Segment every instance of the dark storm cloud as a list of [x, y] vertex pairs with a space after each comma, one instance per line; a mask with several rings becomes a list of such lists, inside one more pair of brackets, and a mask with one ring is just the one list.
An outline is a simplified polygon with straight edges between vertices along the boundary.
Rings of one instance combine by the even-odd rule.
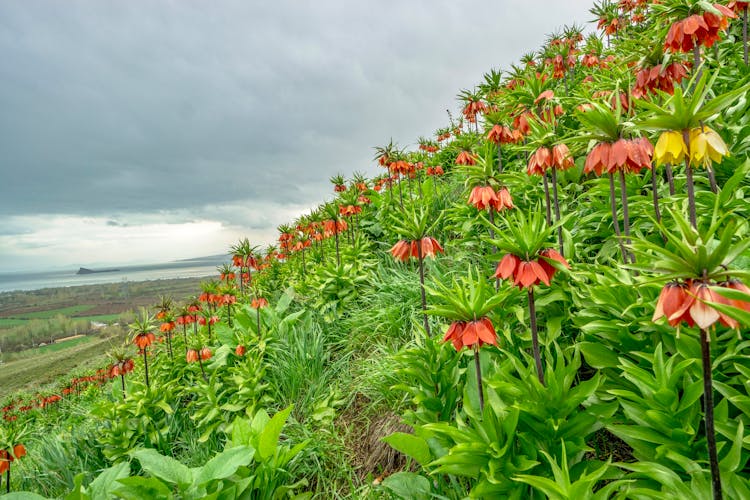
[[[539, 47], [546, 33], [563, 24], [586, 21], [589, 1], [345, 1], [204, 2], [192, 1], [49, 1], [1, 2], [0, 9], [0, 167], [3, 177], [0, 215], [60, 213], [90, 215], [167, 210], [199, 211], [201, 207], [252, 202], [315, 204], [329, 193], [328, 177], [338, 172], [377, 171], [371, 164], [372, 147], [393, 138], [403, 145], [446, 124], [445, 108], [455, 109], [457, 92], [480, 81], [483, 72], [514, 62], [520, 54]], [[250, 223], [259, 227], [266, 221], [261, 218]]]

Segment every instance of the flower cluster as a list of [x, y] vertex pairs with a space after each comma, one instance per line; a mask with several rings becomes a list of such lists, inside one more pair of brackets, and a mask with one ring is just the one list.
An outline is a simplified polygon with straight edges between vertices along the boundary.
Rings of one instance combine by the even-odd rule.
[[530, 155], [527, 170], [528, 175], [542, 175], [550, 168], [555, 168], [558, 170], [566, 170], [574, 166], [574, 161], [571, 155], [568, 147], [564, 144], [558, 144], [551, 148], [543, 147], [538, 148], [535, 152]]
[[513, 130], [509, 127], [495, 124], [489, 132], [486, 139], [496, 144], [500, 144], [517, 143], [523, 141], [523, 134], [518, 130]]
[[705, 302], [712, 302], [732, 306], [750, 312], [750, 302], [727, 298], [713, 291], [710, 287], [714, 285], [736, 290], [750, 294], [750, 289], [738, 279], [731, 279], [721, 283], [715, 284], [707, 280], [689, 280], [673, 281], [666, 284], [662, 289], [658, 299], [652, 321], [665, 317], [670, 326], [680, 326], [683, 321], [689, 326], [696, 325], [702, 329], [707, 329], [717, 321], [723, 325], [735, 329], [739, 329], [739, 322], [717, 310]]
[[9, 469], [10, 465], [15, 459], [19, 459], [26, 455], [26, 450], [23, 444], [15, 444], [11, 450], [0, 450], [0, 476], [4, 473]]
[[497, 337], [493, 324], [487, 317], [472, 321], [456, 321], [450, 325], [442, 341], [451, 341], [458, 352], [464, 347], [470, 347], [477, 345], [480, 347], [485, 344], [497, 345], [496, 337]]
[[202, 361], [210, 359], [212, 355], [211, 349], [207, 347], [203, 347], [200, 351], [193, 349], [189, 349], [186, 354], [186, 359], [187, 363], [197, 362], [199, 359]]
[[688, 74], [688, 69], [685, 64], [678, 62], [674, 62], [665, 66], [658, 64], [650, 68], [644, 68], [639, 70], [636, 75], [636, 80], [632, 92], [633, 98], [642, 98], [655, 90], [660, 90], [672, 95], [674, 91], [674, 85], [680, 83]]
[[[689, 162], [691, 166], [700, 165], [709, 168], [713, 162], [720, 163], [724, 157], [730, 155], [727, 146], [719, 134], [707, 126], [691, 129], [688, 134], [689, 142]], [[688, 152], [688, 147], [685, 143], [683, 133], [679, 131], [666, 131], [661, 134], [654, 149], [654, 158], [658, 165], [668, 163], [673, 164], [683, 162]]]
[[728, 25], [728, 19], [738, 17], [732, 10], [721, 4], [713, 4], [712, 6], [719, 14], [707, 10], [701, 14], [694, 14], [671, 25], [666, 38], [664, 46], [665, 50], [670, 50], [674, 52], [691, 52], [695, 46], [711, 47], [719, 38], [719, 32], [726, 29]]
[[111, 379], [117, 376], [124, 375], [128, 373], [133, 371], [134, 367], [134, 361], [129, 358], [127, 359], [119, 360], [112, 364], [109, 370], [109, 375]]
[[490, 186], [476, 186], [471, 191], [468, 202], [479, 210], [492, 209], [499, 212], [506, 209], [510, 209], [514, 208], [513, 201], [508, 189], [504, 187], [497, 191]]
[[396, 260], [403, 261], [407, 261], [410, 257], [419, 258], [419, 249], [421, 241], [421, 249], [422, 257], [429, 257], [434, 258], [436, 253], [444, 253], [444, 250], [438, 242], [433, 238], [428, 236], [418, 240], [411, 241], [405, 240], [400, 240], [389, 250]]
[[462, 150], [457, 156], [455, 162], [458, 165], [476, 165], [476, 160], [475, 156], [466, 150]]
[[596, 145], [587, 156], [584, 167], [584, 173], [595, 172], [598, 176], [607, 173], [611, 174], [621, 170], [627, 173], [637, 173], [644, 169], [650, 169], [654, 150], [653, 146], [646, 137], [632, 139], [620, 139], [614, 143], [602, 142]]
[[546, 249], [539, 252], [539, 257], [535, 259], [523, 261], [518, 256], [511, 254], [506, 254], [497, 266], [494, 276], [496, 278], [504, 279], [513, 278], [513, 285], [519, 287], [519, 289], [526, 288], [537, 285], [541, 282], [549, 286], [552, 278], [557, 270], [548, 261], [554, 260], [569, 268], [569, 265], [565, 258], [556, 251], [552, 249]]

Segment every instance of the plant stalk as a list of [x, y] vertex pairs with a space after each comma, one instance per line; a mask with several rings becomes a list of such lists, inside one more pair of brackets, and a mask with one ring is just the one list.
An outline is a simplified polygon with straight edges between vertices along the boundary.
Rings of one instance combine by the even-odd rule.
[[537, 324], [534, 295], [532, 287], [528, 287], [528, 300], [530, 316], [530, 322], [532, 337], [533, 354], [539, 381], [543, 386], [545, 385], [544, 374], [541, 359], [538, 337]]
[[334, 220], [334, 230], [335, 242], [336, 254], [337, 266], [341, 267], [340, 256], [339, 244], [338, 227], [338, 221]]
[[667, 163], [666, 165], [665, 163], [665, 171], [667, 178], [669, 188], [670, 196], [674, 196], [675, 194], [675, 190], [673, 173], [672, 169], [671, 164]]
[[261, 336], [261, 327], [260, 312], [260, 308], [259, 306], [256, 310], [257, 316], [257, 327], [258, 337], [260, 340]]
[[419, 267], [420, 279], [421, 301], [423, 316], [424, 327], [428, 338], [430, 335], [430, 331], [428, 319], [426, 312], [426, 297], [424, 285], [424, 262], [422, 251], [422, 243], [420, 238], [417, 243], [418, 253]]
[[552, 226], [551, 205], [549, 187], [546, 172], [542, 174], [543, 179], [543, 183], [545, 195], [546, 209], [546, 218], [548, 226]]
[[121, 373], [120, 376], [121, 376], [121, 380], [123, 395], [123, 400], [125, 399], [126, 393], [126, 389], [124, 377], [124, 374]]
[[559, 224], [561, 218], [559, 201], [558, 197], [557, 180], [557, 172], [554, 167], [551, 174], [552, 178], [551, 180], [553, 189], [553, 196], [555, 215], [555, 223], [558, 224], [557, 233], [559, 249], [560, 256], [564, 256], [563, 241], [562, 232], [562, 228]]
[[483, 412], [484, 408], [484, 397], [482, 383], [482, 376], [480, 360], [479, 351], [479, 346], [478, 342], [473, 345], [474, 355], [474, 359], [477, 381], [478, 394], [480, 407], [480, 412], [484, 413]]
[[208, 380], [203, 366], [201, 357], [199, 352], [198, 358], [199, 364], [202, 374], [203, 379], [207, 382]]
[[149, 380], [148, 364], [147, 359], [147, 347], [143, 347], [143, 354], [145, 373], [145, 381], [148, 389], [150, 387]]
[[704, 419], [712, 481], [713, 496], [714, 500], [722, 500], [722, 490], [718, 460], [714, 426], [714, 407], [713, 402], [712, 369], [710, 355], [710, 349], [709, 334], [705, 329], [701, 329], [701, 347], [703, 371], [704, 389], [703, 399], [704, 403], [705, 421]]
[[623, 261], [626, 265], [629, 261], [628, 254], [625, 248], [620, 229], [618, 217], [617, 216], [614, 177], [612, 173], [609, 173], [610, 201], [613, 223], [615, 232], [621, 251]]
[[[653, 205], [656, 219], [658, 224], [661, 222], [661, 216], [659, 204], [658, 186], [656, 177], [655, 166], [651, 169], [652, 179], [652, 183]], [[661, 236], [664, 242], [667, 243], [667, 239], [665, 235], [661, 232]]]
[[687, 129], [682, 131], [684, 143], [685, 143], [687, 150], [685, 158], [687, 192], [688, 196], [689, 212], [690, 221], [693, 228], [697, 230], [697, 220], [694, 185], [693, 178], [693, 171], [689, 163], [690, 156], [689, 133]]
[[[629, 210], [627, 194], [627, 190], [624, 170], [620, 169], [619, 174], [620, 187], [622, 207], [623, 207], [623, 219], [626, 248], [630, 248], [631, 244], [630, 231], [629, 214]], [[631, 262], [635, 263], [635, 256], [629, 252], [629, 257]]]

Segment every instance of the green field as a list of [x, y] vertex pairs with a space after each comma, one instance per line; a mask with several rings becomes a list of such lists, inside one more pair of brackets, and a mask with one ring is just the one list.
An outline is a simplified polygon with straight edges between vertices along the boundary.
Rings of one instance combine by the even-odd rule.
[[114, 340], [89, 336], [49, 345], [15, 354], [13, 360], [0, 364], [0, 399], [15, 391], [26, 389], [31, 390], [38, 390], [41, 386], [55, 382], [59, 378], [69, 374], [74, 371], [90, 369], [100, 366], [106, 361], [106, 352]]
[[10, 328], [18, 326], [23, 326], [28, 320], [22, 319], [0, 318], [0, 329], [5, 328]]
[[72, 317], [80, 314], [91, 309], [95, 306], [89, 305], [76, 305], [74, 306], [66, 307], [41, 311], [23, 313], [21, 314], [8, 316], [8, 319], [24, 320], [37, 319], [48, 319], [60, 315]]

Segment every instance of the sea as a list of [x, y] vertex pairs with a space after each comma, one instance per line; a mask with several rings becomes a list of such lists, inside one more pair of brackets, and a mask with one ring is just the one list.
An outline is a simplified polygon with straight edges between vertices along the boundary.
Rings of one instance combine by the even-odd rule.
[[218, 276], [217, 266], [230, 262], [229, 256], [210, 256], [157, 264], [119, 266], [91, 267], [92, 270], [117, 269], [116, 271], [100, 272], [89, 274], [77, 275], [78, 269], [60, 270], [40, 272], [0, 272], [0, 292], [21, 291], [27, 291], [40, 289], [111, 283], [145, 281], [149, 280], [187, 278]]

